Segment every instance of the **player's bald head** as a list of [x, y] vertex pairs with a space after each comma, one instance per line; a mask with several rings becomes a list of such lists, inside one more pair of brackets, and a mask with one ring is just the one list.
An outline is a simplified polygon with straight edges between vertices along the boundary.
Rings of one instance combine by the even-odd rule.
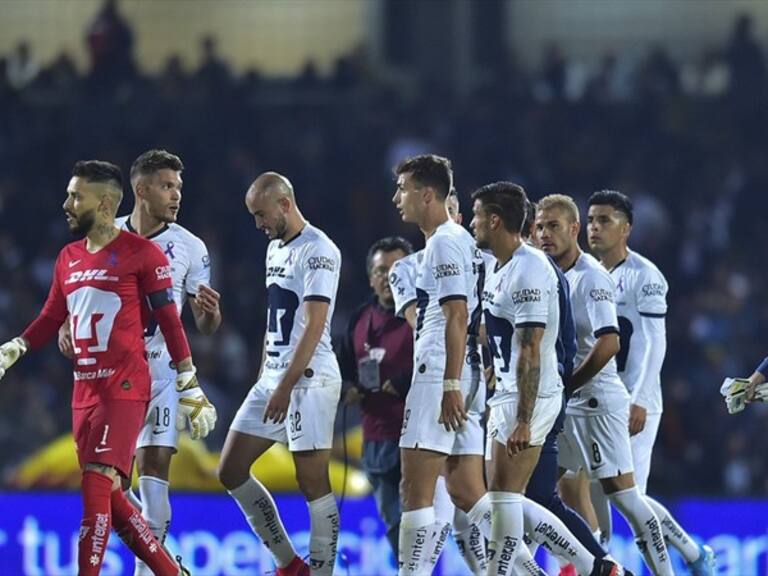
[[268, 199], [274, 201], [284, 198], [295, 201], [293, 186], [287, 177], [275, 172], [265, 172], [257, 177], [247, 191], [246, 200], [247, 204], [250, 200], [261, 199]]

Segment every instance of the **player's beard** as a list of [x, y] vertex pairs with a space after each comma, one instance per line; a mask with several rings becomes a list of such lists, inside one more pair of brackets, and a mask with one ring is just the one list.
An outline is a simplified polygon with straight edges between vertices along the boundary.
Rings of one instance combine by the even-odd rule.
[[275, 237], [284, 240], [287, 233], [287, 220], [282, 214], [278, 216], [278, 219], [275, 225]]
[[96, 210], [91, 210], [78, 216], [71, 213], [69, 214], [75, 218], [74, 223], [71, 223], [69, 227], [70, 233], [79, 237], [87, 235], [93, 227], [95, 223]]

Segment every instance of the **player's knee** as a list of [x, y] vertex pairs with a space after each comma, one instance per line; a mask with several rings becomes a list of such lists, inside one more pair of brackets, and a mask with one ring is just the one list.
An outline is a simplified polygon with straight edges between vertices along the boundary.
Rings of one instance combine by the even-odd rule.
[[221, 484], [228, 490], [233, 490], [244, 484], [249, 476], [249, 468], [246, 468], [240, 465], [234, 464], [226, 460], [222, 459], [217, 466], [216, 474]]
[[170, 463], [173, 452], [170, 449], [164, 448], [152, 450], [146, 450], [140, 455], [137, 454], [137, 467], [139, 476], [150, 476], [155, 478], [159, 478], [163, 480], [168, 480], [169, 475]]
[[329, 478], [327, 472], [317, 471], [310, 472], [302, 471], [300, 474], [298, 471], [296, 477], [299, 489], [305, 497], [307, 501], [312, 501], [322, 497], [329, 493], [331, 489]]
[[471, 497], [474, 495], [471, 491], [464, 489], [449, 482], [446, 486], [448, 494], [453, 504], [457, 507], [465, 511], [470, 510], [478, 498]]

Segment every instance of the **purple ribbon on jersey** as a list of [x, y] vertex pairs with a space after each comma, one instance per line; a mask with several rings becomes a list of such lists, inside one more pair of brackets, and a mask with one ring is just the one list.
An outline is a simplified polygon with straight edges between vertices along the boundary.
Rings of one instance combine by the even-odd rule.
[[171, 241], [166, 244], [166, 249], [164, 253], [171, 259], [175, 259], [175, 257], [173, 251], [174, 245], [175, 247], [174, 242]]

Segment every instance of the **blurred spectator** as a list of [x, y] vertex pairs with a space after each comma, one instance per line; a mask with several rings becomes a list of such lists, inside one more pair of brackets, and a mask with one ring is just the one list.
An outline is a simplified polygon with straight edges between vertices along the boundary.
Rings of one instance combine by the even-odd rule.
[[735, 22], [730, 40], [726, 50], [726, 56], [730, 70], [730, 86], [732, 94], [739, 99], [743, 99], [753, 95], [758, 98], [765, 97], [767, 79], [765, 58], [762, 49], [754, 37], [753, 32], [753, 20], [750, 14], [743, 14]]
[[97, 14], [87, 29], [86, 41], [91, 60], [91, 75], [96, 84], [106, 84], [123, 77], [132, 77], [134, 72], [133, 49], [133, 33], [128, 24], [117, 10], [117, 0], [105, 0], [102, 8]]
[[39, 72], [39, 66], [33, 59], [31, 53], [31, 49], [28, 42], [22, 41], [17, 45], [16, 50], [8, 56], [6, 66], [6, 72], [9, 85], [16, 90], [21, 90], [31, 83], [35, 79]]

